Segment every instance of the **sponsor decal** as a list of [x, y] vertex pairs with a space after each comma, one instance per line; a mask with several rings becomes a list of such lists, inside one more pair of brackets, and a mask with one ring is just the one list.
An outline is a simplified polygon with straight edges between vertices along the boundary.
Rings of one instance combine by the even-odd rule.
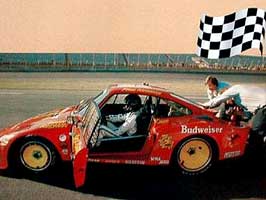
[[126, 88], [121, 91], [128, 92], [136, 92], [136, 88]]
[[62, 122], [54, 122], [47, 124], [42, 125], [41, 128], [51, 129], [56, 128], [66, 128], [67, 127], [67, 123], [66, 125], [65, 121], [60, 121]]
[[159, 97], [162, 93], [162, 92], [154, 90], [144, 89], [137, 89], [138, 92], [141, 92], [155, 95], [159, 95]]
[[231, 133], [226, 135], [225, 135], [222, 140], [222, 144], [224, 148], [232, 148], [238, 146], [239, 148], [240, 144], [240, 139], [239, 141], [240, 136], [237, 134]]
[[148, 89], [142, 88], [126, 88], [122, 90], [124, 91], [122, 92], [135, 92], [144, 93], [152, 95], [156, 95], [160, 96], [162, 93], [162, 92], [155, 90]]
[[169, 160], [161, 160], [159, 163], [159, 164], [164, 165], [165, 165], [169, 164]]
[[216, 127], [210, 127], [212, 126], [204, 127], [200, 127], [196, 126], [192, 128], [193, 127], [188, 127], [185, 125], [181, 125], [181, 133], [188, 134], [213, 134], [222, 133], [223, 129], [224, 128]]
[[75, 149], [73, 149], [75, 154], [81, 149], [80, 144], [80, 135], [79, 134], [75, 134], [72, 138], [72, 144], [74, 148]]
[[145, 163], [145, 161], [141, 160], [126, 160], [125, 163], [128, 164], [133, 164], [144, 165]]
[[61, 109], [57, 109], [53, 111], [52, 111], [37, 115], [37, 116], [30, 118], [33, 119], [44, 118], [57, 116], [60, 110]]
[[159, 157], [151, 157], [151, 161], [160, 161], [162, 159]]
[[161, 157], [151, 157], [151, 161], [153, 161], [160, 162], [158, 164], [162, 165], [169, 164], [169, 160], [161, 160]]
[[123, 163], [119, 160], [113, 159], [100, 159], [92, 158], [88, 158], [89, 163], [90, 162], [99, 163], [105, 163], [118, 164]]
[[227, 152], [224, 154], [224, 158], [230, 158], [239, 156], [241, 154], [240, 150], [238, 151]]
[[89, 158], [88, 161], [90, 162], [94, 162], [99, 163], [101, 161], [99, 159]]
[[169, 134], [164, 134], [164, 136], [163, 134], [159, 140], [159, 144], [162, 149], [169, 148], [167, 149], [171, 149], [173, 145], [174, 142], [173, 141], [172, 136], [167, 135]]
[[119, 164], [122, 162], [120, 160], [110, 159], [105, 159], [101, 161], [104, 163], [108, 163], [115, 164]]
[[169, 119], [157, 119], [156, 122], [158, 124], [167, 124], [169, 121]]

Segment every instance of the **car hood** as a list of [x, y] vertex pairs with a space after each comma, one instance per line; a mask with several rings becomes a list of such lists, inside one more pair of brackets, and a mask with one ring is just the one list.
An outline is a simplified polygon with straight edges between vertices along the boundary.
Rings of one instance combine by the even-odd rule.
[[76, 107], [72, 106], [64, 109], [59, 109], [38, 115], [16, 124], [3, 129], [0, 132], [0, 136], [7, 134], [21, 131], [26, 130], [36, 129], [43, 128], [50, 128], [48, 129], [55, 128], [66, 128], [68, 125], [66, 121], [67, 118], [74, 109]]

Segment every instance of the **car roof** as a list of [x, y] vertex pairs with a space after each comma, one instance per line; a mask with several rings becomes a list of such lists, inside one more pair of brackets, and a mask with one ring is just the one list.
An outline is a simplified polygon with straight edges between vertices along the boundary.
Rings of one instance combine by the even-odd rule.
[[147, 84], [148, 83], [144, 83], [140, 84], [116, 84], [110, 85], [108, 89], [111, 91], [114, 91], [119, 92], [117, 91], [126, 92], [132, 92], [134, 90], [139, 92], [150, 93], [154, 93], [159, 95], [166, 94], [168, 95], [172, 93], [172, 92], [164, 88]]
[[127, 88], [145, 89], [154, 90], [165, 92], [171, 93], [170, 92], [170, 91], [164, 88], [148, 84], [149, 83], [145, 83], [131, 84], [125, 84], [121, 83], [123, 84], [113, 84], [108, 87], [111, 89]]

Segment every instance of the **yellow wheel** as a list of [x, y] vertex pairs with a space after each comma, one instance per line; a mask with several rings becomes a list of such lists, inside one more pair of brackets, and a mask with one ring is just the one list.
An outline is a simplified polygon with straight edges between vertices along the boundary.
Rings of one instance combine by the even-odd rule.
[[47, 144], [45, 142], [37, 141], [27, 141], [21, 146], [19, 155], [21, 163], [23, 167], [36, 172], [43, 171], [49, 167], [51, 166], [53, 158], [51, 147]]
[[213, 153], [212, 148], [209, 142], [206, 140], [202, 138], [191, 138], [182, 143], [178, 150], [177, 154], [178, 164], [181, 169], [185, 172], [190, 173], [195, 173], [203, 171], [209, 167], [211, 163], [213, 157]]

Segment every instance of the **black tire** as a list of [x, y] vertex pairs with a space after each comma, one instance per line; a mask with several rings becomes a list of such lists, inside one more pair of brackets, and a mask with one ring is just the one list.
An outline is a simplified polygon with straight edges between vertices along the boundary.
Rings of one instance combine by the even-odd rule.
[[177, 167], [182, 173], [182, 174], [189, 175], [196, 175], [205, 172], [213, 163], [215, 159], [216, 153], [216, 149], [215, 149], [213, 144], [208, 138], [200, 137], [195, 136], [190, 138], [186, 139], [179, 144], [175, 150], [172, 159], [172, 163], [175, 168]]
[[44, 139], [35, 137], [30, 137], [24, 139], [18, 143], [17, 144], [14, 149], [11, 155], [11, 157], [15, 160], [11, 161], [11, 167], [14, 168], [21, 170], [24, 172], [34, 174], [40, 174], [45, 173], [53, 169], [58, 159], [57, 153], [53, 145]]

